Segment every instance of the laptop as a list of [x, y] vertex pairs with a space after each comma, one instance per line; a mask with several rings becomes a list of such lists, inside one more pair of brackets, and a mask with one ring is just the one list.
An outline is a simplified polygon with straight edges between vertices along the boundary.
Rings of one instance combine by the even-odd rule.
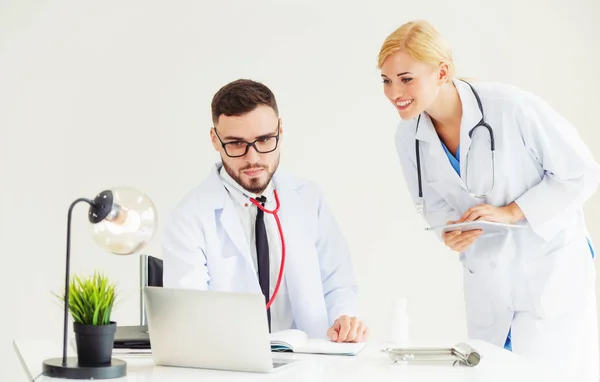
[[115, 335], [113, 348], [118, 349], [151, 349], [148, 331], [148, 327], [145, 325], [137, 325], [135, 326], [117, 326]]
[[144, 287], [144, 293], [150, 341], [152, 345], [152, 357], [156, 365], [265, 373], [280, 369], [296, 361], [289, 359], [273, 359], [271, 351], [270, 340], [264, 297], [260, 294], [254, 294], [155, 287]]

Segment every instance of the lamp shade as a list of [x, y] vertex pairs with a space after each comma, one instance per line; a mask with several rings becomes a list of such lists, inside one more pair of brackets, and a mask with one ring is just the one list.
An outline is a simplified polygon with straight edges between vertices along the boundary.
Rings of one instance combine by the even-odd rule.
[[96, 196], [89, 210], [89, 219], [92, 224], [93, 236], [97, 243], [103, 248], [114, 254], [125, 255], [136, 253], [149, 243], [155, 233], [157, 225], [157, 214], [155, 206], [149, 197], [136, 189], [122, 187], [104, 191]]

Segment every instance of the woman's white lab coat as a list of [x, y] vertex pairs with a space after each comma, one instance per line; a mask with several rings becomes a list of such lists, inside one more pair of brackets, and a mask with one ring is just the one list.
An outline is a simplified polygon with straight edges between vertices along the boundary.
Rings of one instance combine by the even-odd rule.
[[467, 192], [464, 181], [469, 147], [469, 187], [477, 194], [484, 194], [491, 186], [492, 178], [489, 134], [485, 128], [474, 129], [471, 139], [468, 133], [482, 118], [476, 99], [467, 83], [454, 79], [463, 107], [460, 137], [460, 177], [453, 169], [430, 119], [425, 113], [421, 117], [419, 129], [415, 132], [416, 120], [404, 120], [399, 124], [396, 137], [397, 151], [408, 188], [416, 204], [418, 191], [415, 146], [415, 139], [419, 140], [426, 221], [431, 225], [439, 225], [459, 218], [468, 208], [484, 203], [500, 207], [516, 201], [526, 217], [527, 228], [501, 235], [480, 236], [460, 257], [464, 267], [464, 293], [469, 337], [482, 339], [503, 347], [510, 327], [513, 351], [572, 368], [593, 377], [598, 377], [598, 348], [594, 265], [590, 250], [582, 205], [596, 191], [600, 178], [600, 168], [574, 127], [539, 97], [511, 86], [491, 83], [472, 82], [481, 99], [486, 122], [492, 127], [495, 135], [495, 189], [486, 199], [476, 199]]
[[[322, 194], [314, 184], [277, 170], [273, 178], [281, 204], [279, 215], [284, 233], [286, 245], [285, 281], [296, 328], [306, 331], [310, 337], [325, 337], [329, 326], [341, 315], [356, 316], [357, 288], [347, 245]], [[251, 255], [249, 244], [232, 200], [229, 196], [215, 167], [204, 182], [187, 194], [169, 218], [163, 239], [164, 286], [195, 289], [253, 293], [261, 294], [261, 290]]]

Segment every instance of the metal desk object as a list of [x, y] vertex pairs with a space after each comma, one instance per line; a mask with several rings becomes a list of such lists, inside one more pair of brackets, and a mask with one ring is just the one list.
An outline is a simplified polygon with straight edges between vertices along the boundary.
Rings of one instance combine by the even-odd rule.
[[385, 348], [382, 351], [388, 354], [394, 363], [431, 363], [450, 364], [454, 366], [460, 366], [475, 367], [481, 362], [481, 355], [471, 346], [466, 343], [462, 342], [451, 348]]

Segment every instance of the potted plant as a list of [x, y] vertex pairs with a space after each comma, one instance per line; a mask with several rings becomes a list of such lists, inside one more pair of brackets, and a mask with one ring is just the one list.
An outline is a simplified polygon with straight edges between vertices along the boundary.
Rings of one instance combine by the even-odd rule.
[[[83, 278], [73, 276], [69, 286], [69, 313], [73, 320], [73, 325], [76, 343], [78, 362], [80, 366], [98, 366], [110, 364], [116, 329], [116, 323], [110, 320], [116, 296], [116, 286], [104, 275], [96, 271], [92, 276]], [[64, 294], [61, 298], [64, 304]]]

